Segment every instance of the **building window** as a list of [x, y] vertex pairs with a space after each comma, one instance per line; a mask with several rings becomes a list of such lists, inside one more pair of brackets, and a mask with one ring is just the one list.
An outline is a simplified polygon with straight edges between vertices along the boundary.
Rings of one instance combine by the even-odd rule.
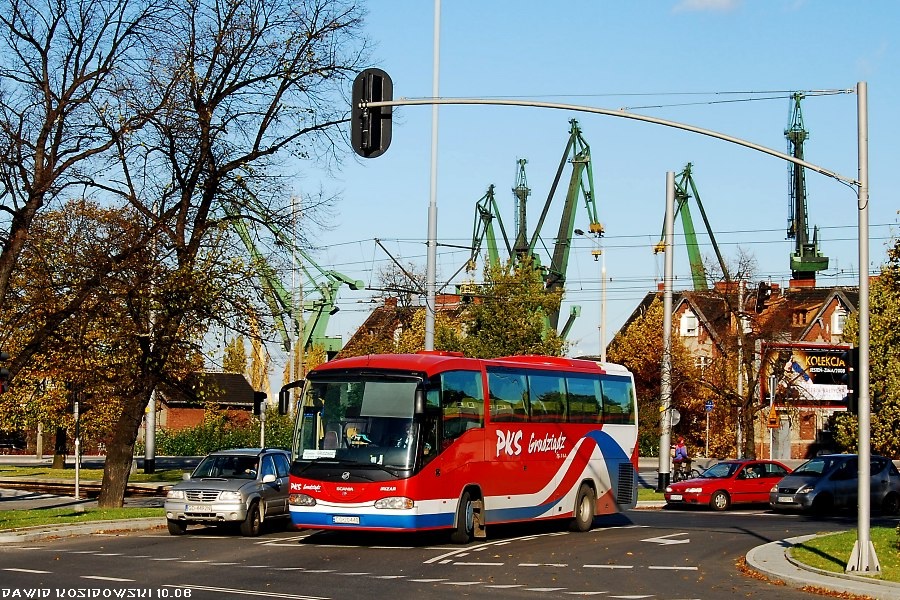
[[832, 335], [842, 335], [845, 324], [849, 313], [842, 307], [839, 307], [833, 312], [831, 320]]
[[711, 357], [703, 355], [695, 357], [695, 367], [699, 369], [702, 375], [709, 366], [711, 362]]
[[680, 321], [680, 335], [683, 337], [694, 337], [698, 336], [698, 320], [695, 314], [689, 310], [682, 314]]

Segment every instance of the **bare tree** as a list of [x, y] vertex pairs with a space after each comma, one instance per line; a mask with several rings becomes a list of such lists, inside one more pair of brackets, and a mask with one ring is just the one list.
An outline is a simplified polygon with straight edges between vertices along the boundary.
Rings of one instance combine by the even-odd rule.
[[166, 379], [168, 359], [180, 342], [210, 321], [238, 314], [205, 261], [217, 253], [235, 220], [251, 220], [276, 230], [285, 229], [291, 218], [289, 197], [279, 185], [286, 156], [333, 157], [349, 107], [344, 94], [349, 79], [360, 69], [368, 47], [360, 32], [363, 12], [355, 2], [340, 0], [202, 0], [173, 3], [176, 12], [166, 33], [154, 39], [158, 66], [150, 83], [160, 89], [175, 90], [165, 110], [151, 116], [150, 127], [117, 142], [121, 174], [108, 188], [135, 203], [158, 231], [156, 254], [160, 269], [141, 302], [134, 302], [131, 317], [141, 335], [139, 368], [108, 448], [100, 506], [121, 506], [136, 435], [152, 390]]
[[130, 106], [121, 89], [142, 62], [141, 52], [147, 35], [158, 25], [161, 12], [153, 0], [99, 0], [88, 2], [10, 0], [0, 10], [3, 46], [0, 58], [0, 209], [6, 216], [0, 232], [0, 299], [9, 289], [10, 276], [35, 217], [50, 199], [65, 194], [80, 194], [90, 183], [92, 174], [103, 168], [102, 157], [117, 140], [142, 126], [148, 115]]

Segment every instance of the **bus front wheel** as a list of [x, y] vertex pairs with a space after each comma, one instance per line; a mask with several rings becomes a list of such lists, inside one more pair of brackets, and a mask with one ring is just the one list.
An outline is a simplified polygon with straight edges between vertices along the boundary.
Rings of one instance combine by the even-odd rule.
[[593, 489], [586, 484], [582, 484], [579, 489], [576, 499], [574, 510], [574, 515], [570, 527], [571, 531], [582, 532], [590, 531], [593, 523], [595, 507], [595, 501]]
[[465, 544], [470, 542], [474, 533], [474, 506], [469, 492], [464, 492], [460, 500], [457, 511], [455, 531], [451, 534], [451, 542], [457, 544]]

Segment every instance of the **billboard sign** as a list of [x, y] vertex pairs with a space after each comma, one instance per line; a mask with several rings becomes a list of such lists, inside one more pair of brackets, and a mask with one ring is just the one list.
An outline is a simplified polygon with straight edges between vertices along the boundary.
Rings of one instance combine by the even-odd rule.
[[814, 344], [781, 344], [773, 343], [763, 345], [763, 363], [760, 375], [761, 402], [768, 405], [770, 392], [770, 377], [774, 376], [775, 387], [774, 395], [776, 404], [797, 404], [846, 403], [847, 389], [847, 367], [844, 356], [849, 349], [848, 345]]

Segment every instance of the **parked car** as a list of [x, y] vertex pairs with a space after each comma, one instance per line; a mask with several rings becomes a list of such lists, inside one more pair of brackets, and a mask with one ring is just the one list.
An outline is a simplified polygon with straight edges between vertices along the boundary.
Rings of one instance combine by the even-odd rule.
[[683, 505], [707, 505], [714, 510], [725, 510], [734, 504], [749, 503], [766, 503], [773, 483], [779, 480], [789, 473], [790, 469], [780, 462], [769, 460], [723, 460], [711, 466], [699, 476], [667, 485], [664, 496], [668, 506]]
[[[774, 510], [801, 510], [824, 514], [834, 509], [858, 507], [858, 454], [831, 454], [815, 457], [800, 465], [789, 475], [772, 487], [769, 502]], [[870, 463], [870, 500], [873, 507], [886, 514], [893, 515], [900, 511], [900, 473], [891, 460], [878, 456], [872, 456]]]
[[185, 474], [185, 480], [175, 485], [168, 491], [165, 506], [168, 529], [171, 535], [185, 534], [188, 524], [219, 525], [238, 525], [244, 536], [258, 536], [263, 523], [277, 519], [290, 519], [288, 504], [290, 453], [279, 449], [250, 448], [225, 450], [212, 453], [203, 459], [190, 475]]

